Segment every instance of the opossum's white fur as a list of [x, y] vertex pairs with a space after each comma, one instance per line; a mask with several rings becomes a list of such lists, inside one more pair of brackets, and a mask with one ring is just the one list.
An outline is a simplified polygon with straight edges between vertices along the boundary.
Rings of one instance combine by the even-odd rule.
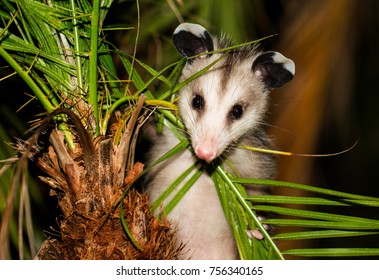
[[[192, 59], [184, 67], [181, 79], [183, 81], [221, 57], [226, 55], [203, 75], [193, 81], [181, 90], [178, 107], [196, 155], [198, 149], [210, 149], [214, 155], [206, 158], [210, 161], [217, 157], [227, 157], [237, 172], [238, 176], [250, 178], [272, 178], [275, 172], [275, 165], [273, 155], [261, 154], [236, 148], [239, 144], [257, 147], [270, 147], [271, 143], [262, 128], [267, 108], [269, 87], [262, 77], [267, 74], [265, 68], [256, 67], [252, 70], [253, 61], [262, 53], [253, 48], [249, 49], [245, 48], [227, 54], [221, 53], [216, 53]], [[186, 259], [237, 259], [238, 255], [234, 238], [222, 210], [214, 184], [205, 170], [201, 176], [170, 214], [169, 217], [178, 228], [178, 240], [187, 246], [181, 258]], [[197, 160], [195, 155], [190, 150], [185, 150], [153, 168], [149, 176], [149, 185], [147, 191], [151, 201], [156, 200], [163, 191], [181, 174]], [[178, 142], [177, 138], [167, 129], [161, 134], [156, 136], [152, 139], [154, 143], [149, 161], [153, 162], [175, 146]], [[181, 31], [192, 33], [195, 37], [202, 37], [207, 31], [199, 25], [182, 24], [175, 31], [174, 35]], [[286, 70], [294, 74], [294, 63], [278, 53], [272, 53], [273, 60], [281, 65]], [[194, 110], [192, 103], [194, 96], [199, 94], [205, 99], [204, 107], [201, 112]], [[241, 105], [244, 113], [240, 119], [234, 119], [230, 117], [232, 108], [236, 104]], [[216, 38], [212, 38], [214, 50], [228, 46], [228, 42]], [[249, 194], [266, 191], [258, 186], [246, 186]], [[169, 201], [176, 191], [166, 200]]]

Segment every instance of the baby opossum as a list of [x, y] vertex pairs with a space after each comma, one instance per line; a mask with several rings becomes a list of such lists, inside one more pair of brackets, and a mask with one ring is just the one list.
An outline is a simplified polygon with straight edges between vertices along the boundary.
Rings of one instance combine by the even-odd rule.
[[[225, 39], [213, 37], [205, 28], [197, 24], [183, 23], [176, 28], [173, 35], [173, 43], [181, 55], [188, 58], [180, 80], [184, 81], [200, 70], [219, 59], [208, 71], [191, 82], [180, 91], [178, 108], [191, 142], [194, 154], [187, 149], [154, 167], [151, 172], [147, 191], [152, 202], [181, 174], [198, 159], [209, 163], [227, 158], [241, 177], [266, 179], [274, 177], [275, 163], [273, 156], [240, 149], [237, 145], [247, 145], [268, 148], [271, 144], [262, 127], [267, 108], [270, 90], [281, 86], [294, 78], [295, 66], [293, 61], [276, 52], [259, 52], [256, 47], [245, 47], [227, 52], [212, 52], [232, 45]], [[205, 171], [168, 216], [177, 225], [179, 241], [186, 245], [182, 259], [237, 259], [238, 255], [234, 238], [225, 217], [213, 182]], [[163, 133], [154, 137], [150, 161], [153, 162], [174, 147], [179, 141], [167, 128]], [[252, 194], [265, 190], [255, 186], [247, 186], [247, 193]]]

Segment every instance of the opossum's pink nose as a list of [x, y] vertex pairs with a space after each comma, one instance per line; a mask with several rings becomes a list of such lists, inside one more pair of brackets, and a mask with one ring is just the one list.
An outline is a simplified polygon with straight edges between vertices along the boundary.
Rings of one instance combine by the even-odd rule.
[[215, 159], [216, 155], [216, 150], [213, 148], [212, 148], [205, 146], [198, 146], [195, 148], [195, 152], [198, 158], [201, 159], [202, 159], [209, 163]]

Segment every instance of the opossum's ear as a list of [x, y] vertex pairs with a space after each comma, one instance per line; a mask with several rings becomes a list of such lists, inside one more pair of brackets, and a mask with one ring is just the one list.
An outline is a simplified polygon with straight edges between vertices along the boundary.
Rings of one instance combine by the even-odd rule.
[[197, 55], [202, 53], [214, 51], [213, 39], [207, 30], [202, 26], [197, 24], [185, 23], [181, 23], [175, 30], [172, 37], [174, 45], [179, 52], [185, 57], [189, 57]]
[[262, 79], [264, 83], [267, 88], [277, 88], [292, 80], [295, 73], [295, 65], [293, 61], [285, 57], [281, 54], [277, 52], [266, 52], [259, 55], [254, 61], [252, 67], [253, 72], [258, 78]]

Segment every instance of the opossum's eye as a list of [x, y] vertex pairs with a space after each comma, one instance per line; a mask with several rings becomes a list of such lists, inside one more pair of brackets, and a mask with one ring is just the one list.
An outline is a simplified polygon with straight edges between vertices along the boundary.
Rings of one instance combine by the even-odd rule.
[[194, 109], [199, 111], [203, 109], [204, 105], [204, 100], [202, 96], [198, 94], [196, 94], [193, 99], [192, 102], [192, 106]]
[[234, 120], [240, 119], [242, 117], [243, 113], [243, 107], [240, 105], [238, 104], [233, 106], [230, 112], [230, 118]]

